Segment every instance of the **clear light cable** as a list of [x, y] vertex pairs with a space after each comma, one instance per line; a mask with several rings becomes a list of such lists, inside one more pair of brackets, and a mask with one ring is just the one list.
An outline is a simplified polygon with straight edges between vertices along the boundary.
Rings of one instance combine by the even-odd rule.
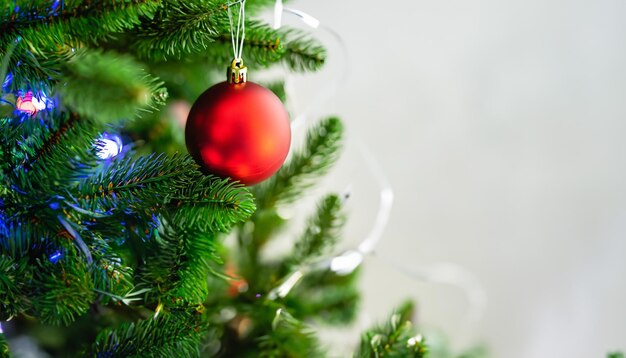
[[[326, 268], [341, 274], [348, 274], [361, 264], [366, 255], [373, 255], [397, 270], [417, 280], [448, 285], [459, 288], [464, 292], [469, 308], [466, 315], [467, 322], [473, 324], [478, 323], [482, 317], [487, 304], [487, 295], [479, 279], [467, 269], [457, 264], [441, 262], [416, 268], [411, 268], [399, 263], [393, 259], [382, 255], [375, 250], [388, 223], [394, 199], [394, 192], [382, 168], [364, 143], [359, 140], [355, 139], [357, 149], [378, 184], [379, 192], [379, 204], [372, 228], [357, 247], [324, 261], [309, 265], [293, 272], [272, 293], [273, 298], [286, 296], [307, 271]], [[320, 91], [316, 98], [292, 120], [292, 129], [302, 126], [306, 123], [308, 112], [333, 97], [341, 86], [346, 82], [349, 72], [349, 57], [346, 46], [341, 36], [331, 28], [323, 24], [316, 18], [300, 10], [284, 7], [282, 0], [276, 0], [274, 10], [274, 21], [273, 26], [276, 30], [281, 27], [283, 22], [283, 14], [287, 14], [297, 17], [311, 28], [323, 31], [334, 39], [339, 47], [343, 58], [343, 62], [339, 69], [339, 76], [333, 76], [334, 80], [327, 87]]]

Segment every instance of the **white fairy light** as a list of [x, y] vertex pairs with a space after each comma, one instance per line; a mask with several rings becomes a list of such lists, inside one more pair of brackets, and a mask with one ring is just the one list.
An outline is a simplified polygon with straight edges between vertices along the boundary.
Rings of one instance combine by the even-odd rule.
[[114, 157], [120, 154], [123, 148], [123, 144], [120, 137], [114, 134], [103, 133], [94, 145], [97, 150], [96, 154], [99, 158], [104, 159], [109, 159]]
[[48, 99], [44, 92], [40, 92], [39, 94], [32, 97], [32, 103], [37, 110], [40, 111], [47, 108], [47, 105]]

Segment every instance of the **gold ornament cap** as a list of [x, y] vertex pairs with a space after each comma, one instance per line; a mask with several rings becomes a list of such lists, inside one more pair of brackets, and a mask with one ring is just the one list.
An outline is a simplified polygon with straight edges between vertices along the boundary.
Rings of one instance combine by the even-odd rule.
[[243, 59], [239, 58], [234, 58], [231, 63], [227, 70], [228, 83], [232, 84], [236, 84], [245, 83], [247, 80], [247, 67], [243, 64]]

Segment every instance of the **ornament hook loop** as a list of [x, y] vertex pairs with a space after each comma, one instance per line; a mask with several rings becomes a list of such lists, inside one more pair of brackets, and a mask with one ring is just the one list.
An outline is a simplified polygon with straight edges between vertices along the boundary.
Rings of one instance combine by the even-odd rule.
[[227, 70], [227, 77], [228, 83], [232, 84], [236, 84], [245, 83], [247, 80], [247, 67], [243, 64], [243, 59], [239, 58], [234, 58], [231, 63]]

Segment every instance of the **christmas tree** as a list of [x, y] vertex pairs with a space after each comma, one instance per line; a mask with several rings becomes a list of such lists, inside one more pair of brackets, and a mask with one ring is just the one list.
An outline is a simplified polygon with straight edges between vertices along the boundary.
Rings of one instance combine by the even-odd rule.
[[[315, 265], [341, 237], [343, 196], [331, 193], [321, 198], [317, 208], [287, 254], [269, 258], [263, 251], [287, 222], [278, 209], [295, 205], [338, 158], [343, 138], [343, 125], [337, 117], [324, 118], [310, 128], [305, 143], [293, 151], [281, 169], [267, 181], [252, 187], [202, 170], [184, 149], [181, 126], [171, 118], [176, 106], [192, 102], [211, 84], [223, 81], [223, 71], [232, 60], [231, 50], [242, 42], [247, 66], [258, 70], [277, 65], [296, 72], [315, 71], [324, 65], [326, 54], [321, 43], [298, 29], [275, 28], [253, 18], [273, 1], [249, 0], [234, 22], [230, 7], [245, 3], [216, 0], [1, 0], [0, 5], [0, 78], [2, 82], [0, 117], [0, 316], [7, 338], [0, 331], [0, 356], [11, 356], [11, 337], [30, 336], [40, 350], [52, 356], [149, 357], [225, 356], [310, 357], [326, 355], [309, 321], [345, 324], [354, 318], [359, 297], [355, 284], [359, 268], [334, 270], [327, 265]], [[423, 357], [427, 352], [421, 338], [410, 326], [412, 305], [404, 304], [392, 315], [387, 323], [364, 332], [355, 356]], [[283, 100], [286, 94], [281, 83], [266, 84]], [[232, 30], [245, 27], [245, 40]], [[227, 235], [234, 244], [224, 244]]]

